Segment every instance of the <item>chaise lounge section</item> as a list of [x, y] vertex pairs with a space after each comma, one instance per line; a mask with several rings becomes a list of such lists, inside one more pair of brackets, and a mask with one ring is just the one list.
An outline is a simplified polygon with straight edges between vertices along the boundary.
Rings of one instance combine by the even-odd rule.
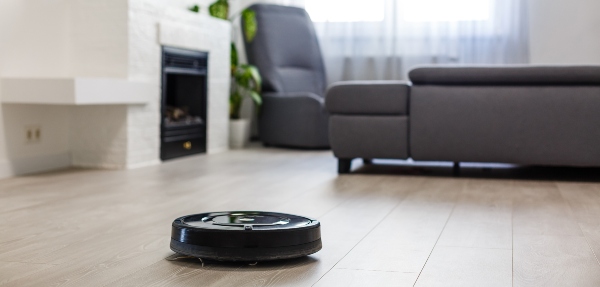
[[326, 106], [330, 114], [330, 141], [334, 154], [339, 160], [339, 173], [350, 172], [350, 161], [355, 158], [363, 158], [368, 162], [374, 158], [404, 159], [411, 158], [418, 161], [485, 162], [551, 166], [600, 166], [600, 66], [495, 66], [485, 67], [445, 66], [432, 66], [413, 69], [408, 75], [412, 83], [394, 82], [344, 82], [332, 85], [327, 91]]
[[374, 158], [406, 159], [409, 155], [408, 142], [409, 120], [408, 114], [409, 104], [409, 84], [405, 82], [363, 82], [355, 81], [353, 82], [342, 82], [329, 87], [326, 97], [326, 106], [330, 114], [329, 133], [330, 142], [334, 155], [339, 159], [338, 172], [343, 173], [349, 172], [352, 159], [357, 158], [363, 158], [368, 162]]

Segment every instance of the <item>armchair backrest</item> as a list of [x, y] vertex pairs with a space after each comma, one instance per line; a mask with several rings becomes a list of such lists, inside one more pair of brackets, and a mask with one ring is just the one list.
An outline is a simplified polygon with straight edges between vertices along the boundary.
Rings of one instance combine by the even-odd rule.
[[323, 97], [326, 86], [325, 70], [320, 48], [312, 21], [304, 9], [294, 7], [264, 4], [256, 4], [248, 7], [256, 13], [257, 25], [257, 32], [255, 38], [250, 42], [244, 41], [248, 63], [257, 66], [263, 79], [263, 91], [270, 92], [288, 93], [293, 92], [311, 92]]

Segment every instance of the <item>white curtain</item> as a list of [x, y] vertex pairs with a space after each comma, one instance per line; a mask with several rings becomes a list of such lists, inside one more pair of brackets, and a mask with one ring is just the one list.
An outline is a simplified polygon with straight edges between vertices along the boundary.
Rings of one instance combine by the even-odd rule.
[[528, 30], [524, 0], [306, 0], [306, 7], [314, 21], [326, 64], [329, 82], [345, 80], [380, 80], [405, 79], [409, 70], [416, 65], [445, 63], [460, 64], [493, 64], [528, 63]]

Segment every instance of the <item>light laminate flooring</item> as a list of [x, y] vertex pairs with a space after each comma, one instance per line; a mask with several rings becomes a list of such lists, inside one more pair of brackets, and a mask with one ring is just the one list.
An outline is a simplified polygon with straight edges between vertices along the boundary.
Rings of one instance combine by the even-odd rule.
[[[0, 286], [600, 286], [600, 173], [598, 169], [533, 168], [467, 165], [458, 177], [454, 177], [449, 164], [417, 164], [404, 161], [400, 167], [383, 161], [371, 166], [363, 166], [356, 160], [354, 174], [339, 176], [335, 173], [337, 163], [329, 151], [300, 151], [254, 147], [244, 150], [175, 160], [156, 166], [131, 170], [69, 170], [0, 180]], [[169, 249], [170, 225], [174, 218], [187, 214], [223, 210], [267, 210], [305, 215], [319, 219], [322, 224], [323, 249], [310, 257], [277, 262], [261, 262], [254, 266], [241, 263], [200, 262], [196, 260], [168, 261], [175, 254]]]

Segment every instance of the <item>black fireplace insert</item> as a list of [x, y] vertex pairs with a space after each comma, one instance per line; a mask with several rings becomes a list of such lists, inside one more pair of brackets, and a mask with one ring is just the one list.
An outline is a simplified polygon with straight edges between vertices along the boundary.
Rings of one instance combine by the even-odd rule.
[[207, 75], [208, 53], [169, 47], [162, 47], [162, 73], [161, 128], [161, 159], [165, 160], [200, 153], [206, 153], [207, 107]]

